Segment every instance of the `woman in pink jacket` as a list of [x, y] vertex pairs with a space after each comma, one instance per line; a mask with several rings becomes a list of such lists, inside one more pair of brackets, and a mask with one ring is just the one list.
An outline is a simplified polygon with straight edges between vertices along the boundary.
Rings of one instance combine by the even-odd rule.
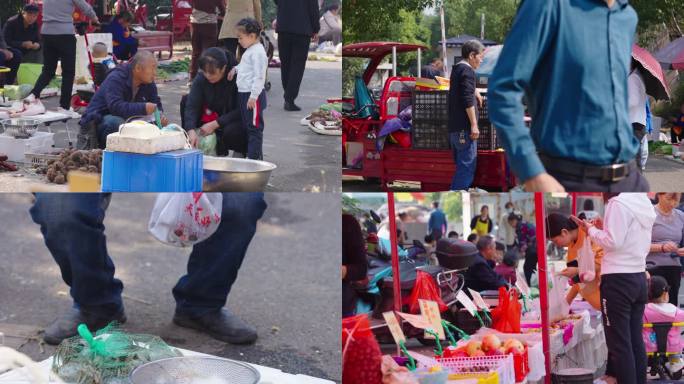
[[[665, 278], [658, 276], [652, 276], [649, 288], [649, 302], [646, 306], [643, 319], [644, 323], [673, 322], [684, 322], [684, 312], [669, 302], [669, 287]], [[682, 327], [672, 327], [668, 334], [668, 339], [666, 352], [678, 354], [670, 356], [670, 362], [665, 364], [672, 374], [684, 368], [684, 361], [681, 354], [684, 345], [681, 336]], [[653, 328], [644, 328], [642, 333], [646, 349], [649, 353], [657, 351], [656, 335]]]

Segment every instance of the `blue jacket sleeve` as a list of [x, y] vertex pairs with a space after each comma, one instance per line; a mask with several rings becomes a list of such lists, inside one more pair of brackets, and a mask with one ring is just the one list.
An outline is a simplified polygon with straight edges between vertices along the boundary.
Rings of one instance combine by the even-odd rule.
[[431, 233], [434, 227], [435, 217], [436, 214], [434, 213], [432, 213], [429, 218], [428, 227], [428, 233]]
[[557, 1], [524, 1], [521, 5], [512, 27], [506, 39], [495, 69], [490, 79], [488, 94], [489, 115], [492, 123], [496, 128], [515, 174], [524, 181], [545, 172], [529, 130], [524, 123], [524, 110], [522, 99], [531, 82], [533, 74], [537, 69], [538, 64], [552, 42], [556, 22], [553, 10]]
[[107, 82], [107, 86], [100, 88], [99, 92], [105, 92], [105, 99], [109, 112], [113, 115], [121, 117], [125, 119], [135, 116], [142, 116], [146, 115], [145, 104], [144, 102], [129, 102], [125, 100], [123, 96], [124, 94], [126, 83], [125, 79], [117, 78], [116, 81]]

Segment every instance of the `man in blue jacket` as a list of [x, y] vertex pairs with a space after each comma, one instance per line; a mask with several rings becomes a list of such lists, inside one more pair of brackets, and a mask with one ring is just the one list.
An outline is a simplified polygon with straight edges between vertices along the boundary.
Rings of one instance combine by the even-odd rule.
[[[163, 110], [155, 82], [157, 60], [151, 52], [141, 51], [128, 64], [124, 64], [112, 70], [93, 97], [80, 121], [81, 130], [77, 146], [81, 148], [105, 148], [107, 135], [118, 131], [120, 125], [130, 118], [137, 116], [143, 117], [154, 113], [156, 109]], [[162, 116], [161, 121], [163, 125], [168, 125], [168, 120]]]
[[482, 236], [477, 243], [477, 247], [479, 252], [471, 266], [467, 270], [465, 274], [465, 286], [475, 291], [496, 290], [500, 287], [507, 285], [506, 281], [498, 274], [494, 271], [496, 254], [497, 254], [496, 246], [496, 242], [492, 236]]
[[443, 211], [439, 209], [439, 202], [437, 201], [432, 202], [434, 210], [431, 212], [428, 224], [428, 235], [429, 233], [436, 242], [441, 238], [442, 238], [448, 226], [448, 223], [445, 215]]

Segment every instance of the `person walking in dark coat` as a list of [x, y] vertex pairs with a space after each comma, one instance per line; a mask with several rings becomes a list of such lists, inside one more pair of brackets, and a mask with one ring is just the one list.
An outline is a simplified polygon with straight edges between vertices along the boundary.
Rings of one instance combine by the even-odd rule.
[[277, 5], [277, 23], [276, 30], [278, 34], [278, 49], [281, 62], [281, 78], [284, 91], [284, 110], [289, 111], [301, 111], [299, 107], [294, 102], [298, 95], [308, 56], [310, 40], [315, 40], [320, 28], [319, 17], [319, 6], [317, 0], [274, 0]]
[[467, 190], [473, 182], [476, 168], [477, 146], [477, 140], [479, 136], [479, 132], [477, 116], [477, 104], [475, 71], [479, 66], [483, 58], [484, 47], [478, 40], [470, 40], [463, 45], [462, 50], [463, 60], [453, 66], [450, 81], [452, 85], [449, 91], [448, 100], [449, 104], [448, 111], [449, 138], [453, 154], [456, 170], [452, 180], [451, 190]]
[[200, 136], [205, 136], [215, 132], [217, 136], [217, 156], [227, 156], [230, 149], [244, 156], [247, 152], [247, 131], [243, 124], [239, 106], [237, 88], [235, 79], [228, 81], [226, 75], [237, 63], [234, 54], [217, 47], [213, 47], [206, 50], [198, 60], [199, 71], [192, 84], [190, 93], [182, 98], [181, 107], [183, 126], [188, 132], [191, 145], [196, 148]]
[[42, 63], [42, 59], [39, 29], [37, 22], [39, 14], [39, 7], [34, 4], [28, 4], [24, 7], [22, 12], [9, 18], [5, 24], [3, 30], [3, 34], [7, 45], [12, 48], [19, 50], [22, 54], [21, 62]]

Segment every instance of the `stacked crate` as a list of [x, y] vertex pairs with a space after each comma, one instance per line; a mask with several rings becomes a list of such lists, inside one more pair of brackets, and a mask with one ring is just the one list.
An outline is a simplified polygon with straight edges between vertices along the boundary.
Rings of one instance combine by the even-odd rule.
[[423, 91], [416, 90], [413, 94], [412, 121], [412, 147], [416, 149], [449, 149], [448, 110], [448, 91], [429, 90]]

